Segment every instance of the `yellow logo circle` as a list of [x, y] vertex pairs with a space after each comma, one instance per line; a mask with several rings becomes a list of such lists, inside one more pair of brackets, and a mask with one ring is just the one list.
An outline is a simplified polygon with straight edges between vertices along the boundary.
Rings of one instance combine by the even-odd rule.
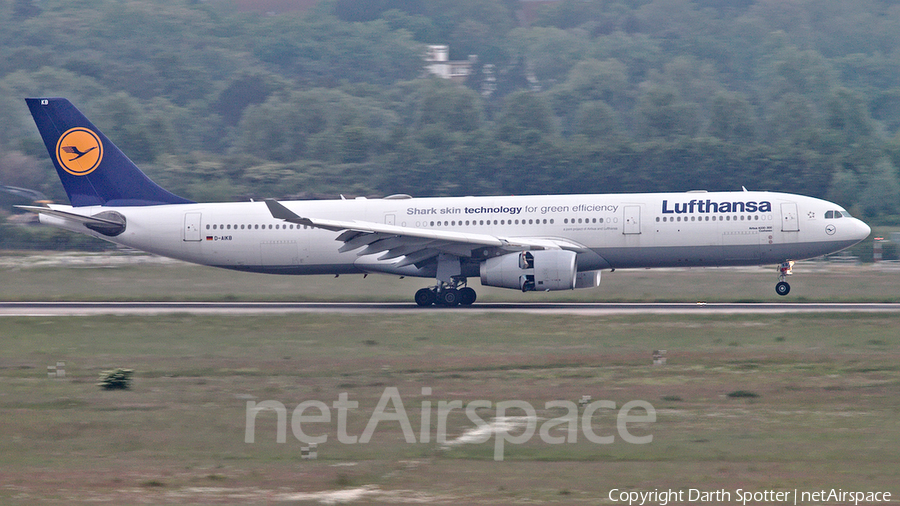
[[83, 176], [92, 172], [100, 165], [103, 155], [103, 146], [98, 135], [89, 129], [81, 127], [76, 127], [67, 131], [59, 138], [56, 149], [57, 160], [62, 168], [71, 175]]

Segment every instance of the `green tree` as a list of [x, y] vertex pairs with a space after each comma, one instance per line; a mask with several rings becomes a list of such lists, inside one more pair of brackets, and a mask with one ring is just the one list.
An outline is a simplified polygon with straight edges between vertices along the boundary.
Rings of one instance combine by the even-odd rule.
[[857, 142], [864, 138], [871, 136], [874, 130], [873, 123], [863, 100], [855, 92], [843, 87], [838, 87], [831, 92], [827, 105], [826, 126], [839, 134], [844, 141], [848, 143]]
[[592, 54], [590, 41], [583, 32], [569, 31], [546, 27], [537, 27], [533, 28], [519, 28], [512, 31], [509, 35], [509, 39], [515, 52], [523, 56], [528, 65], [532, 67], [534, 74], [540, 83], [547, 83], [554, 80], [561, 80], [579, 61]]
[[621, 140], [621, 125], [615, 110], [602, 101], [583, 102], [577, 112], [574, 133], [583, 136], [593, 142], [613, 142]]
[[725, 141], [747, 144], [752, 143], [755, 139], [753, 111], [751, 104], [742, 94], [732, 93], [718, 93], [712, 101], [710, 120], [708, 131], [709, 135]]
[[503, 110], [497, 120], [497, 135], [500, 140], [515, 144], [534, 143], [546, 136], [552, 136], [555, 131], [555, 118], [546, 100], [540, 95], [528, 92], [516, 92], [506, 98]]
[[263, 103], [274, 92], [289, 89], [289, 83], [279, 76], [263, 72], [250, 71], [237, 74], [232, 79], [219, 93], [215, 101], [212, 105], [212, 110], [216, 112], [229, 124], [237, 124], [247, 106]]
[[639, 133], [644, 136], [651, 137], [672, 138], [678, 136], [694, 136], [699, 129], [698, 106], [680, 99], [674, 89], [664, 86], [652, 86], [641, 96], [636, 107], [636, 113], [639, 126]]
[[284, 162], [294, 161], [304, 153], [310, 136], [324, 131], [327, 126], [327, 117], [326, 104], [317, 100], [317, 93], [301, 93], [279, 94], [261, 104], [248, 106], [245, 110], [239, 126], [240, 138], [238, 146], [241, 151], [261, 158]]
[[886, 159], [879, 161], [874, 170], [865, 183], [860, 200], [860, 205], [867, 216], [892, 215], [897, 215], [900, 208], [900, 182], [898, 182], [897, 169]]
[[820, 124], [813, 105], [809, 99], [797, 93], [788, 93], [783, 96], [771, 107], [765, 131], [768, 142], [795, 143], [806, 137], [811, 130], [819, 128]]
[[571, 119], [579, 110], [581, 104], [585, 102], [602, 102], [618, 110], [627, 110], [630, 104], [628, 97], [629, 88], [627, 68], [622, 62], [614, 59], [601, 60], [587, 59], [576, 64], [568, 74], [566, 80], [550, 90], [549, 95], [557, 115]]
[[428, 79], [420, 89], [416, 96], [418, 113], [415, 123], [420, 126], [437, 125], [452, 132], [458, 131], [466, 132], [481, 128], [483, 113], [480, 96], [471, 90], [440, 79]]
[[137, 163], [153, 161], [171, 147], [171, 133], [162, 121], [151, 121], [144, 112], [142, 106], [138, 100], [124, 92], [120, 92], [110, 96], [100, 98], [97, 103], [97, 112], [91, 116], [98, 125], [128, 157]]
[[831, 182], [827, 197], [829, 200], [848, 207], [859, 201], [860, 195], [860, 181], [856, 174], [848, 170], [838, 169], [833, 173]]

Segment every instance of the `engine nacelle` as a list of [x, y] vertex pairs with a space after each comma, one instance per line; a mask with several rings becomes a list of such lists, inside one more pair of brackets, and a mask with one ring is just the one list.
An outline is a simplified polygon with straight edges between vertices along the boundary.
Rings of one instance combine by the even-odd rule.
[[596, 270], [594, 271], [584, 271], [578, 272], [576, 278], [575, 289], [595, 288], [599, 286], [601, 277], [601, 270]]
[[481, 265], [480, 272], [482, 285], [516, 289], [527, 291], [569, 290], [575, 288], [577, 275], [576, 260], [576, 253], [571, 251], [557, 250], [539, 250], [507, 254], [485, 260]]

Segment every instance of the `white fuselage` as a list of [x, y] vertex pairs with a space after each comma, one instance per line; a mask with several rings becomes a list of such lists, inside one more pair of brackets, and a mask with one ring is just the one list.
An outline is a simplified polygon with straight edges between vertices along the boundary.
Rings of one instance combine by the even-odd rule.
[[[842, 250], [866, 238], [870, 228], [830, 202], [803, 196], [771, 192], [690, 192], [684, 193], [373, 199], [280, 202], [298, 215], [312, 218], [383, 223], [404, 227], [490, 235], [502, 238], [538, 238], [563, 239], [585, 246], [576, 259], [578, 271], [621, 268], [752, 265], [810, 258]], [[141, 207], [52, 207], [91, 217], [103, 211], [116, 211], [126, 218], [126, 229], [118, 236], [108, 237], [54, 216], [41, 215], [42, 222], [105, 239], [124, 246], [195, 263], [248, 271], [290, 274], [331, 274], [370, 272], [431, 276], [413, 266], [393, 267], [400, 259], [378, 260], [376, 255], [359, 255], [357, 251], [339, 252], [338, 232], [288, 223], [274, 218], [263, 202], [162, 205]]]

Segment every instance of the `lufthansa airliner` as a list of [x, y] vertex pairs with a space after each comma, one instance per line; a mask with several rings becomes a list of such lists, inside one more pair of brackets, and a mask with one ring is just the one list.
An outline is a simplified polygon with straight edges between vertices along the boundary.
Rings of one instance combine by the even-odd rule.
[[599, 286], [601, 271], [625, 268], [780, 265], [776, 293], [786, 296], [791, 289], [785, 279], [795, 261], [837, 252], [866, 239], [871, 229], [840, 206], [821, 199], [785, 193], [756, 191], [631, 194], [606, 194], [425, 198], [397, 195], [374, 199], [197, 203], [170, 193], [153, 182], [71, 103], [64, 98], [28, 98], [27, 103], [72, 205], [24, 206], [39, 215], [42, 223], [92, 236], [135, 249], [194, 263], [251, 272], [294, 275], [315, 274], [377, 273], [436, 279], [435, 285], [418, 290], [414, 297], [417, 305], [469, 305], [476, 301], [476, 291], [467, 285], [467, 279], [479, 277], [482, 285], [529, 291], [569, 290]]

